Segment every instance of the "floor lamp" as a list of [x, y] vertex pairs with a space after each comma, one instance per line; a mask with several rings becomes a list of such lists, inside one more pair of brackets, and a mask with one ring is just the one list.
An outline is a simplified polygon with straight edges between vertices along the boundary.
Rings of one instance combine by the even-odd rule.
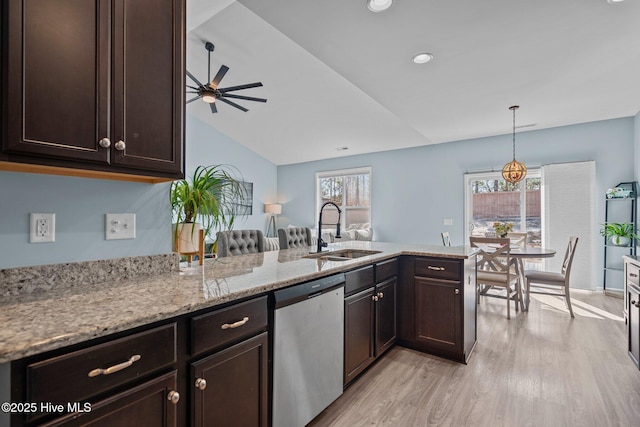
[[282, 204], [265, 204], [265, 213], [271, 214], [268, 222], [267, 231], [266, 233], [267, 237], [277, 237], [276, 231], [277, 231], [276, 227], [276, 223], [275, 216], [281, 214], [282, 210]]

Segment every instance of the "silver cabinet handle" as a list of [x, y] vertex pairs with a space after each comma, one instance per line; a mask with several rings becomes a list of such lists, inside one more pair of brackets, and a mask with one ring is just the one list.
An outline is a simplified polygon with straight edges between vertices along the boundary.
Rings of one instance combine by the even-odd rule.
[[431, 270], [440, 271], [442, 271], [446, 269], [443, 267], [431, 266], [426, 267]]
[[221, 324], [221, 329], [225, 330], [228, 329], [233, 329], [242, 326], [248, 322], [249, 321], [249, 317], [244, 317], [243, 319], [234, 323], [230, 324], [226, 323], [222, 325]]
[[102, 138], [99, 142], [100, 147], [105, 148], [106, 148], [110, 147], [111, 143], [110, 139], [108, 138]]
[[205, 379], [203, 378], [197, 378], [195, 382], [195, 386], [200, 390], [205, 390], [207, 385], [207, 383]]
[[177, 392], [172, 390], [168, 393], [167, 398], [171, 403], [176, 404], [179, 402], [180, 398], [180, 394]]
[[454, 295], [459, 295], [460, 292], [459, 289], [455, 289], [454, 293], [456, 294]]
[[88, 374], [89, 377], [95, 377], [101, 375], [109, 375], [127, 368], [133, 364], [141, 359], [141, 355], [133, 355], [130, 359], [124, 362], [110, 367], [106, 369], [98, 368], [91, 371]]
[[114, 146], [116, 150], [123, 151], [125, 150], [126, 146], [125, 142], [121, 140], [117, 141]]
[[384, 296], [383, 292], [378, 292], [377, 295], [381, 300]]
[[373, 295], [372, 298], [373, 301], [377, 302], [379, 299], [380, 298], [376, 295]]

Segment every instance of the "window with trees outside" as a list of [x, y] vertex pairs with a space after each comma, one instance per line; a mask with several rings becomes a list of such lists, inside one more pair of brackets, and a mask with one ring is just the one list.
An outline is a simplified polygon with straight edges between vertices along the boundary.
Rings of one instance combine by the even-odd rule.
[[[322, 172], [316, 173], [316, 218], [318, 217], [319, 211], [323, 204], [330, 201], [339, 206], [342, 212], [341, 217], [341, 226], [345, 229], [351, 228], [368, 227], [371, 221], [371, 167]], [[323, 213], [323, 223], [328, 224], [336, 224], [338, 214], [327, 207]]]

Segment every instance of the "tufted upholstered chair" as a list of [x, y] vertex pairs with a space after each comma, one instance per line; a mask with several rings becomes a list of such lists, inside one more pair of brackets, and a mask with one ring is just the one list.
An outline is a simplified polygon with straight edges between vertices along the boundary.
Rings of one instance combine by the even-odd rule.
[[229, 256], [263, 252], [265, 251], [265, 243], [264, 236], [261, 230], [232, 230], [228, 231], [222, 231], [217, 233], [218, 252], [218, 256], [223, 257]]
[[311, 230], [305, 227], [289, 227], [284, 229], [278, 229], [278, 233], [280, 246], [280, 249], [284, 249], [304, 247], [311, 246], [312, 243]]

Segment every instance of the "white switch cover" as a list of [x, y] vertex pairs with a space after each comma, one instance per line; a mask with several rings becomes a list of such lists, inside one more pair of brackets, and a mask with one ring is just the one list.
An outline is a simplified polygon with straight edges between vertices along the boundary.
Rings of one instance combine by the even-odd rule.
[[30, 243], [34, 243], [55, 242], [55, 213], [30, 213]]
[[135, 214], [131, 213], [127, 213], [123, 214], [105, 214], [105, 240], [126, 239], [135, 239]]
[[452, 218], [444, 218], [443, 221], [443, 225], [452, 225]]

